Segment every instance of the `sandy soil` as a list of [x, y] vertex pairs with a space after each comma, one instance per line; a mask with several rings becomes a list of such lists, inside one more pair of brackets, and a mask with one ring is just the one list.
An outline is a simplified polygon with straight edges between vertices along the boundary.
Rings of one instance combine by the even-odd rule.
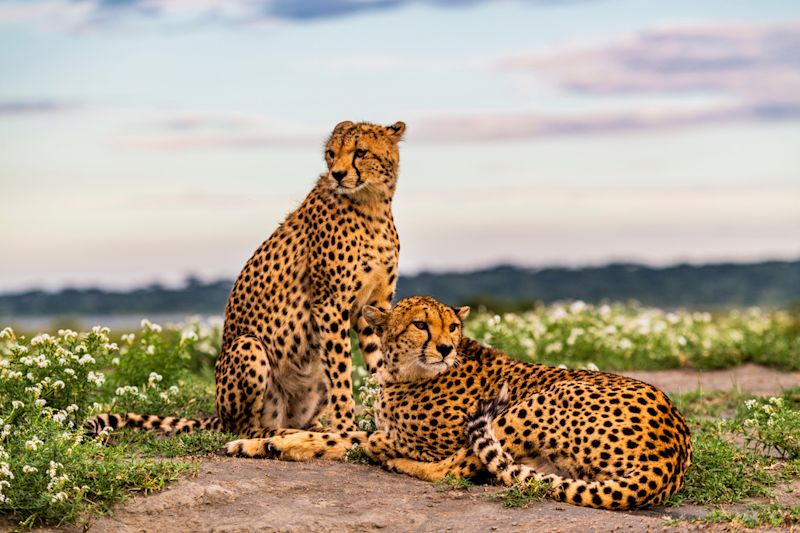
[[622, 374], [641, 380], [654, 385], [669, 393], [681, 393], [699, 389], [709, 391], [739, 389], [758, 395], [765, 395], [772, 394], [791, 387], [800, 386], [800, 373], [784, 372], [751, 364], [747, 364], [736, 368], [703, 372], [680, 370], [650, 371], [639, 371], [623, 372]]
[[[657, 508], [633, 512], [610, 512], [570, 506], [549, 501], [535, 504], [526, 509], [506, 509], [493, 496], [500, 488], [476, 485], [468, 491], [445, 489], [441, 486], [382, 471], [378, 467], [317, 461], [294, 463], [212, 457], [201, 459], [198, 476], [175, 484], [163, 492], [146, 497], [135, 497], [118, 507], [114, 515], [96, 520], [88, 530], [95, 533], [229, 531], [448, 531], [461, 532], [484, 531], [657, 531], [669, 528], [664, 524], [671, 519], [703, 514], [703, 509], [692, 505], [680, 508]], [[775, 393], [783, 388], [800, 385], [800, 373], [783, 373], [747, 364], [737, 369], [704, 373], [684, 371], [632, 372], [627, 375], [655, 384], [667, 391], [708, 390], [739, 388], [761, 394]], [[710, 526], [687, 526], [684, 522], [679, 530], [707, 530]], [[724, 531], [729, 526], [721, 525], [710, 529]]]

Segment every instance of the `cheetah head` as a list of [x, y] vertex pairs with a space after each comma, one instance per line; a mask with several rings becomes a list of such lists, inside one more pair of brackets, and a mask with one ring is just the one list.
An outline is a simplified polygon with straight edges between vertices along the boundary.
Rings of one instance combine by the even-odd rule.
[[357, 197], [377, 197], [384, 198], [393, 196], [397, 177], [399, 157], [398, 144], [405, 130], [405, 124], [401, 121], [387, 127], [363, 122], [357, 123], [345, 120], [336, 126], [326, 144], [325, 156], [329, 172], [323, 177], [335, 193]]
[[469, 307], [452, 308], [430, 297], [417, 296], [403, 299], [387, 312], [372, 306], [365, 306], [363, 310], [364, 319], [381, 335], [383, 354], [383, 382], [409, 382], [424, 381], [460, 363], [459, 355], [457, 349], [462, 336], [463, 323], [470, 311]]

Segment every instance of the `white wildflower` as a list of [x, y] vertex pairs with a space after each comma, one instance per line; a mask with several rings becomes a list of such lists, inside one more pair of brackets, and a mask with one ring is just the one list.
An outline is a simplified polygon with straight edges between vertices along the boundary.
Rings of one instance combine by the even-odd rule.
[[744, 403], [747, 409], [751, 410], [757, 405], [757, 401], [754, 399], [748, 399], [750, 400], [746, 400]]
[[622, 338], [619, 342], [619, 348], [626, 351], [631, 350], [634, 346], [633, 342], [630, 339], [626, 338]]
[[38, 438], [39, 437], [34, 436], [29, 440], [25, 442], [25, 448], [29, 451], [33, 451], [37, 450], [39, 446], [44, 444], [45, 443]]
[[76, 373], [74, 372], [76, 371], [71, 368], [66, 368], [62, 371], [66, 374], [70, 376], [74, 376]]
[[182, 343], [186, 341], [197, 341], [198, 339], [197, 333], [191, 330], [187, 330], [189, 331], [184, 331], [181, 336], [181, 341]]
[[34, 346], [42, 345], [52, 343], [56, 339], [46, 333], [35, 336], [35, 337], [31, 339], [30, 344]]
[[599, 367], [595, 364], [593, 363], [589, 363], [586, 365], [586, 369], [592, 371], [599, 371]]
[[99, 372], [95, 373], [94, 371], [90, 371], [87, 376], [87, 381], [92, 383], [99, 387], [105, 382], [105, 377], [103, 373]]
[[153, 384], [154, 382], [158, 382], [162, 381], [163, 377], [159, 374], [155, 372], [151, 372], [148, 378], [148, 384]]
[[0, 340], [8, 340], [12, 341], [16, 339], [13, 329], [10, 327], [6, 327], [1, 331], [0, 332]]
[[38, 471], [39, 470], [35, 467], [28, 465], [24, 465], [22, 469], [23, 472], [27, 474], [30, 473], [34, 473]]
[[12, 403], [12, 408], [15, 409], [23, 408], [24, 407], [24, 403], [18, 400], [14, 400], [10, 403]]
[[37, 399], [35, 400], [34, 401], [34, 405], [41, 408], [45, 406], [47, 403], [45, 399]]
[[550, 344], [545, 348], [545, 352], [548, 353], [559, 353], [563, 350], [563, 346], [561, 342], [555, 342]]
[[70, 329], [59, 329], [57, 333], [58, 333], [59, 337], [61, 337], [65, 340], [67, 341], [71, 341], [76, 339], [78, 335], [77, 332], [74, 331]]
[[584, 312], [588, 307], [586, 303], [580, 300], [577, 300], [571, 304], [569, 309], [572, 314], [578, 314]]
[[51, 460], [49, 464], [49, 466], [47, 470], [48, 476], [51, 478], [56, 478], [58, 473], [58, 469], [63, 468], [63, 464]]
[[143, 319], [141, 322], [141, 327], [144, 329], [155, 332], [161, 332], [163, 328], [159, 325], [155, 323], [150, 322], [148, 319]]
[[79, 358], [77, 362], [81, 365], [89, 364], [93, 364], [97, 362], [96, 361], [89, 353], [86, 354]]
[[62, 492], [55, 493], [50, 499], [51, 503], [57, 503], [63, 501], [65, 501], [68, 497], [68, 496], [65, 492], [61, 491]]

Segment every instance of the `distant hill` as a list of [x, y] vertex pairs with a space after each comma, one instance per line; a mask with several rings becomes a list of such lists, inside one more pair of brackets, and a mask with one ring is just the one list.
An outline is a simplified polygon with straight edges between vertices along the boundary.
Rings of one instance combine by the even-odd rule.
[[[462, 273], [422, 273], [412, 276], [401, 276], [398, 285], [398, 297], [419, 294], [431, 295], [451, 304], [485, 305], [498, 311], [528, 307], [535, 302], [547, 303], [559, 300], [578, 299], [589, 302], [636, 300], [644, 304], [665, 307], [713, 308], [753, 306], [782, 307], [800, 303], [800, 261], [773, 261], [746, 264], [677, 265], [664, 268], [655, 268], [633, 264], [616, 264], [587, 268], [553, 268], [533, 269], [503, 266]], [[183, 288], [171, 289], [158, 285], [127, 291], [110, 291], [96, 288], [82, 289], [65, 289], [57, 292], [31, 291], [0, 295], [0, 317], [172, 313], [222, 313], [232, 282], [228, 280], [207, 283], [190, 278]]]

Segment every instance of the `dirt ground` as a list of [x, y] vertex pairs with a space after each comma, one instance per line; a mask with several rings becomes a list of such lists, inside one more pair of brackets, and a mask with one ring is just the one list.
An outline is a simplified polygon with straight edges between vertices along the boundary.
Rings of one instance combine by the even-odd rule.
[[[500, 488], [488, 486], [474, 486], [467, 491], [446, 489], [441, 486], [386, 472], [372, 466], [316, 461], [303, 463], [211, 457], [199, 459], [200, 468], [197, 476], [174, 484], [167, 490], [147, 497], [135, 497], [117, 508], [114, 515], [97, 519], [88, 530], [97, 533], [169, 532], [332, 531], [542, 531], [578, 532], [593, 531], [655, 531], [670, 529], [666, 524], [670, 519], [702, 515], [702, 508], [691, 506], [676, 508], [661, 507], [635, 512], [612, 512], [571, 506], [550, 501], [534, 504], [526, 509], [506, 509], [493, 496]], [[703, 373], [684, 371], [632, 372], [628, 375], [654, 384], [670, 392], [682, 392], [699, 388], [709, 391], [736, 387], [760, 394], [775, 393], [787, 387], [800, 385], [800, 373], [783, 373], [751, 365], [735, 369]], [[689, 525], [682, 523], [679, 530], [727, 530], [727, 526]], [[60, 531], [78, 530], [63, 527]]]

